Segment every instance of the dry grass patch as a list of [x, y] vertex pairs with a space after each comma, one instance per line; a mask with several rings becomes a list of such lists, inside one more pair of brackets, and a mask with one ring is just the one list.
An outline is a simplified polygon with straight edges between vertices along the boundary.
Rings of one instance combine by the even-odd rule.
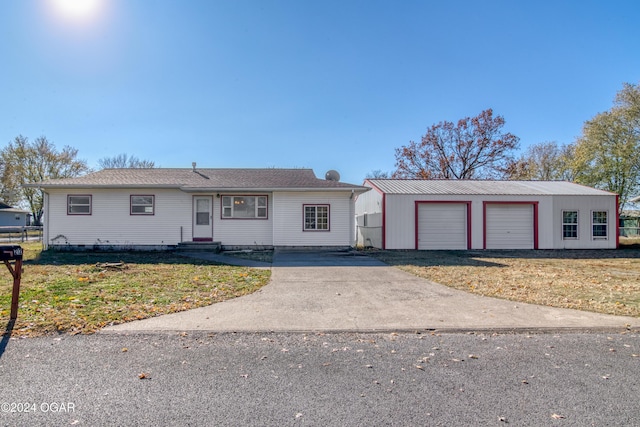
[[391, 265], [397, 266], [416, 275], [450, 287], [482, 295], [536, 304], [636, 317], [640, 316], [640, 249], [581, 251], [373, 251], [367, 252]]
[[[39, 244], [22, 244], [25, 251], [18, 318], [13, 330], [14, 335], [38, 335], [63, 332], [74, 333], [91, 333], [105, 326], [180, 311], [211, 304], [254, 292], [268, 282], [270, 277], [270, 270], [218, 265], [205, 261], [183, 257], [171, 252], [62, 252], [48, 251], [40, 253]], [[12, 279], [10, 273], [5, 270], [4, 279], [0, 275], [0, 320], [4, 326], [9, 319]]]

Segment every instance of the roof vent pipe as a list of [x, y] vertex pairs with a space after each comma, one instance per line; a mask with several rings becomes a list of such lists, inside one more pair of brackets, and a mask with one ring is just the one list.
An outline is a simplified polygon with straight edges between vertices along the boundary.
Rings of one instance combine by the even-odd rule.
[[192, 166], [194, 173], [196, 170], [196, 162], [192, 162]]

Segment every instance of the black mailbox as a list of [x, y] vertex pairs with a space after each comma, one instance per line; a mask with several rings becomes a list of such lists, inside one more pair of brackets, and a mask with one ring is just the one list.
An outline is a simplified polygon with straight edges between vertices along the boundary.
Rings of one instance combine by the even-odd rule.
[[9, 246], [0, 246], [0, 261], [22, 260], [23, 254], [23, 250], [21, 246], [15, 245]]
[[[17, 319], [19, 295], [22, 267], [23, 251], [22, 247], [17, 245], [11, 245], [9, 246], [0, 246], [0, 261], [3, 261], [13, 276], [13, 286], [11, 307], [10, 320], [13, 321]], [[13, 266], [10, 261], [14, 261]]]

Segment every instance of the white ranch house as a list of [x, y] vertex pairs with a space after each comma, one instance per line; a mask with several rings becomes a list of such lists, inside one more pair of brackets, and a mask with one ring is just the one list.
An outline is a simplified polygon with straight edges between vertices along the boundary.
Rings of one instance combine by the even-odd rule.
[[162, 168], [142, 169], [107, 169], [76, 178], [47, 181], [28, 185], [45, 191], [43, 240], [46, 248], [131, 249], [169, 249], [188, 242], [219, 242], [223, 249], [246, 247], [312, 247], [347, 248], [355, 245], [355, 227], [354, 220], [356, 196], [369, 189], [362, 186], [317, 178], [311, 169], [198, 169], [175, 169]]
[[618, 247], [618, 195], [568, 182], [523, 181], [409, 180], [368, 179], [363, 185], [373, 190], [358, 196], [356, 203], [357, 241], [359, 245], [388, 249], [452, 249], [457, 250], [480, 249], [612, 249]]

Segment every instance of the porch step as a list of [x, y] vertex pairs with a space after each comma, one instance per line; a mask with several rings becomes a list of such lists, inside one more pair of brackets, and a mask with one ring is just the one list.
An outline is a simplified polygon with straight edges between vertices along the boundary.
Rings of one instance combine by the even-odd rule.
[[221, 242], [182, 242], [178, 244], [176, 249], [180, 251], [199, 251], [219, 253], [222, 248]]

